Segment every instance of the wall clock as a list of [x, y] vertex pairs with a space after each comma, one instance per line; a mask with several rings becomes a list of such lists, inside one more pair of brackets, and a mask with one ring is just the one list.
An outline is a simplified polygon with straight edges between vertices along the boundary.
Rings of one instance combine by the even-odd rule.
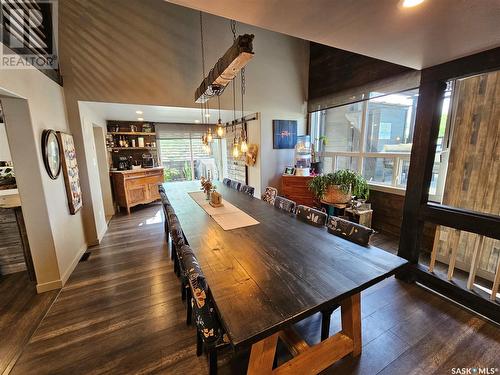
[[50, 129], [48, 129], [43, 131], [42, 136], [42, 153], [44, 165], [47, 172], [50, 178], [54, 180], [58, 178], [61, 170], [60, 145], [59, 140], [55, 131]]

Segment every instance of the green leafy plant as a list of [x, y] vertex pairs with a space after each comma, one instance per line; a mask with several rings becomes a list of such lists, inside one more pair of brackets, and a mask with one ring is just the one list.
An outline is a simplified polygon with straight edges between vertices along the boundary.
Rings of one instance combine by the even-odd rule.
[[369, 196], [369, 188], [366, 179], [358, 173], [354, 171], [346, 169], [342, 169], [335, 172], [315, 177], [308, 184], [309, 189], [318, 199], [322, 199], [328, 189], [332, 186], [339, 186], [340, 190], [345, 194], [352, 194], [358, 198], [367, 199]]

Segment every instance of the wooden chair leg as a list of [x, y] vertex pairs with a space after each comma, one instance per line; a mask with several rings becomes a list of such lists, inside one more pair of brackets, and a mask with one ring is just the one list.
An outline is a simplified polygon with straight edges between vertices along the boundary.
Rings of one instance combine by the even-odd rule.
[[182, 301], [185, 301], [186, 299], [186, 286], [184, 282], [182, 282], [181, 285], [181, 297]]
[[332, 312], [333, 314], [333, 309], [329, 310], [326, 310], [321, 312], [322, 317], [321, 328], [321, 341], [322, 341], [326, 340], [329, 336], [331, 318]]
[[203, 343], [201, 335], [198, 329], [197, 331], [197, 345], [196, 354], [198, 357], [202, 355], [203, 351]]
[[217, 373], [217, 351], [215, 347], [211, 349], [210, 349], [208, 353], [209, 371], [209, 375], [216, 375]]
[[192, 314], [193, 316], [192, 309], [192, 298], [191, 291], [189, 288], [187, 291], [186, 301], [187, 301], [186, 323], [188, 326], [191, 325], [192, 321]]

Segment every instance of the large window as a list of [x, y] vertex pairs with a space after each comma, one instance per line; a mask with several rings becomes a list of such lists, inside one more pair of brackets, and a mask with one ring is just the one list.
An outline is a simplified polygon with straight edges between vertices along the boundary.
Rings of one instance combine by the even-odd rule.
[[216, 139], [211, 143], [211, 151], [208, 153], [204, 148], [200, 137], [189, 137], [185, 138], [159, 139], [160, 155], [161, 164], [164, 168], [164, 173], [165, 181], [187, 181], [201, 178], [202, 176], [217, 180], [220, 176], [220, 140]]
[[349, 169], [358, 171], [372, 184], [404, 188], [407, 180], [413, 136], [418, 89], [403, 92], [381, 96], [360, 102], [311, 113], [311, 135], [315, 141], [316, 147], [320, 147], [320, 137], [325, 136], [327, 141], [323, 151], [323, 169], [325, 173], [340, 169]]

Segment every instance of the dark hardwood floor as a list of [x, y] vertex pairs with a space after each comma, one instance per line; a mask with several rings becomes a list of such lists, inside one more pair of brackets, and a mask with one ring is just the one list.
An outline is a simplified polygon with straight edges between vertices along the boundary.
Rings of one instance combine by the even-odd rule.
[[[111, 220], [109, 229], [101, 244], [90, 249], [91, 254], [87, 261], [79, 263], [74, 273], [25, 347], [11, 374], [127, 374], [131, 373], [200, 374], [208, 373], [206, 359], [195, 355], [195, 329], [185, 325], [185, 307], [180, 298], [180, 284], [173, 272], [165, 240], [161, 205], [153, 205], [134, 209], [132, 215], [119, 215]], [[362, 292], [363, 354], [357, 358], [345, 358], [323, 373], [328, 374], [451, 374], [451, 367], [499, 367], [500, 328], [463, 309], [417, 285], [412, 285], [390, 278]], [[244, 351], [234, 354], [227, 350], [220, 358], [219, 368], [222, 374], [244, 374], [249, 353]], [[319, 341], [320, 316], [316, 315], [296, 326], [310, 344]], [[339, 314], [337, 310], [332, 317], [332, 333], [340, 327]], [[286, 360], [286, 354], [282, 352], [279, 362]]]
[[28, 342], [33, 333], [50, 307], [57, 295], [59, 291], [53, 291], [41, 294], [37, 294], [35, 284], [29, 280], [27, 271], [6, 275], [0, 277], [0, 374], [8, 373], [15, 363], [17, 359], [21, 354], [24, 347]]

